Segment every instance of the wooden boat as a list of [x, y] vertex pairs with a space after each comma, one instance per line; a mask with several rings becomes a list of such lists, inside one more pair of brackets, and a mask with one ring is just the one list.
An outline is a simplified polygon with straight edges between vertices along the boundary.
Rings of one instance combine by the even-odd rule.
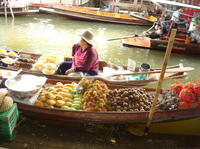
[[[130, 46], [144, 48], [152, 49], [157, 50], [165, 51], [168, 43], [168, 41], [163, 39], [158, 40], [156, 39], [152, 39], [148, 37], [134, 37], [132, 38], [123, 39], [122, 41], [122, 44], [126, 46]], [[175, 40], [174, 45], [172, 51], [172, 52], [176, 53], [191, 54], [195, 54], [199, 55], [200, 53], [200, 44], [190, 43], [186, 43], [184, 39], [178, 39], [180, 38], [176, 39]]]
[[200, 126], [199, 128], [200, 122], [200, 118], [194, 118], [196, 119], [191, 119], [180, 121], [165, 123], [155, 123], [151, 125], [151, 127], [150, 132], [155, 133], [170, 134], [189, 135], [195, 135], [200, 136]]
[[[60, 122], [64, 123], [71, 122], [85, 123], [87, 122], [98, 123], [102, 123], [106, 124], [111, 123], [146, 123], [148, 114], [150, 112], [96, 112], [80, 111], [66, 110], [62, 110], [54, 108], [50, 108], [40, 107], [32, 105], [28, 105], [23, 103], [18, 102], [18, 106], [19, 108], [23, 113], [25, 115], [40, 119], [45, 120]], [[185, 109], [170, 111], [159, 111], [155, 112], [152, 123], [166, 122], [183, 120], [195, 118], [200, 117], [200, 108], [196, 108], [192, 109]], [[58, 81], [52, 80], [48, 80], [47, 83], [55, 84]], [[152, 89], [146, 89], [146, 91], [150, 92], [154, 92], [156, 90]], [[114, 86], [110, 86], [110, 89], [114, 88], [118, 88], [120, 87]], [[63, 81], [62, 82], [63, 84], [67, 83], [69, 82]]]
[[146, 21], [153, 23], [157, 21], [157, 18], [156, 18], [152, 16], [147, 16], [149, 17], [139, 15], [136, 13], [132, 13], [134, 12], [130, 13], [130, 15], [136, 18]]
[[[109, 85], [112, 85], [124, 87], [130, 86], [128, 87], [135, 86], [142, 86], [153, 83], [156, 83], [158, 80], [159, 73], [153, 73], [148, 76], [152, 79], [146, 80], [113, 80], [112, 77], [106, 77], [106, 78], [102, 76], [89, 76], [86, 78], [101, 80], [105, 82]], [[20, 73], [25, 74], [31, 74], [39, 76], [44, 76], [48, 78], [48, 79], [65, 80], [72, 81], [76, 81], [76, 82], [80, 81], [82, 77], [71, 77], [64, 75], [47, 75], [40, 72], [30, 70], [30, 66], [29, 68], [23, 68], [22, 72]], [[183, 71], [177, 71], [179, 72], [167, 73], [165, 75], [164, 80], [182, 78], [187, 76], [187, 73]], [[19, 54], [21, 57], [25, 57], [30, 58], [37, 60], [41, 55], [40, 54], [36, 54], [25, 52], [19, 52]], [[0, 66], [0, 69], [13, 70], [17, 71], [21, 68], [14, 65], [8, 65], [7, 67], [3, 66]], [[110, 67], [106, 62], [102, 61], [100, 61], [100, 71], [103, 71], [103, 67]], [[168, 70], [172, 70], [178, 68], [176, 69], [183, 67], [180, 65], [175, 65], [177, 66], [172, 66], [168, 67]], [[152, 68], [151, 71], [158, 71], [161, 69], [157, 68]], [[66, 58], [64, 59], [68, 61], [72, 59], [69, 58]], [[124, 69], [127, 69], [127, 66], [123, 66]], [[139, 68], [136, 68], [136, 70], [137, 72]]]
[[[40, 4], [33, 4], [30, 6], [40, 7], [40, 8], [40, 12], [44, 12], [46, 13], [63, 15], [71, 18], [84, 20], [97, 21], [104, 22], [117, 23], [124, 24], [143, 25], [148, 25], [146, 26], [152, 25], [152, 22], [151, 22], [133, 17], [128, 14], [123, 14], [110, 12], [106, 12], [97, 10], [87, 7], [70, 6], [56, 5], [48, 5], [46, 6], [43, 4], [40, 6]], [[146, 19], [150, 20], [152, 18], [148, 17], [150, 18], [147, 17]]]
[[[28, 7], [15, 7], [11, 9], [13, 9], [13, 13], [16, 17], [17, 14], [17, 16], [20, 15], [25, 15], [34, 13], [38, 13], [39, 11], [39, 9], [31, 9]], [[5, 15], [4, 8], [5, 7], [0, 7], [0, 16], [4, 16]], [[10, 16], [11, 16], [10, 8], [7, 8], [7, 15]]]

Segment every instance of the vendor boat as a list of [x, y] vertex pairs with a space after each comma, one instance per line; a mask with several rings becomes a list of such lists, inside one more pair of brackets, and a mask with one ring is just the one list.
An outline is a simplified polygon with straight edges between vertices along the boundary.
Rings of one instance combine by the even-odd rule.
[[[154, 68], [150, 69], [150, 71], [146, 73], [141, 73], [144, 75], [148, 75], [149, 79], [131, 79], [126, 77], [126, 79], [124, 76], [140, 75], [139, 68], [134, 69], [136, 72], [125, 74], [121, 74], [120, 76], [119, 74], [108, 76], [104, 76], [100, 74], [103, 72], [103, 67], [113, 67], [117, 68], [119, 66], [112, 66], [103, 61], [100, 61], [100, 71], [99, 75], [95, 76], [87, 76], [86, 78], [94, 79], [97, 80], [101, 80], [112, 86], [112, 85], [124, 87], [138, 86], [142, 86], [157, 82], [159, 77], [160, 71], [162, 69], [156, 68]], [[48, 78], [48, 79], [65, 80], [78, 82], [83, 78], [81, 77], [76, 77], [63, 75], [47, 74], [41, 73], [43, 72], [35, 71], [31, 70], [32, 66], [35, 63], [30, 63], [30, 65], [28, 65], [28, 61], [24, 63], [19, 60], [25, 58], [31, 59], [36, 61], [33, 62], [36, 62], [41, 55], [40, 54], [36, 54], [25, 52], [20, 52], [18, 53], [19, 57], [15, 63], [11, 65], [6, 65], [2, 62], [1, 62], [3, 66], [0, 66], [0, 69], [18, 71], [16, 70], [22, 69], [21, 74], [31, 74], [39, 76], [44, 76]], [[187, 76], [187, 71], [190, 71], [194, 69], [190, 67], [184, 67], [181, 65], [175, 65], [177, 66], [172, 66], [168, 67], [167, 71], [165, 75], [164, 80], [174, 79], [183, 78]], [[72, 59], [70, 58], [65, 58], [65, 61], [69, 61]], [[127, 70], [127, 66], [123, 66], [124, 70]], [[17, 65], [15, 65], [18, 61], [21, 64]], [[22, 63], [24, 64], [22, 66], [21, 63]], [[189, 70], [186, 69], [189, 68]]]
[[[70, 110], [63, 110], [56, 108], [38, 107], [40, 106], [31, 105], [21, 102], [17, 102], [18, 106], [18, 108], [22, 111], [24, 115], [30, 116], [38, 119], [65, 123], [72, 122], [85, 123], [89, 122], [96, 123], [102, 123], [106, 124], [113, 123], [111, 124], [117, 123], [115, 124], [124, 123], [146, 123], [147, 121], [147, 117], [149, 113], [149, 111], [127, 112], [96, 112], [92, 111]], [[200, 108], [198, 107], [199, 108], [183, 109], [163, 111], [156, 111], [153, 118], [152, 123], [169, 122], [191, 119], [200, 117]], [[53, 80], [47, 80], [47, 83], [50, 84], [54, 85], [59, 81]], [[146, 92], [155, 92], [155, 89], [146, 89]], [[116, 86], [111, 86], [109, 88], [111, 89], [116, 88], [120, 88]], [[63, 84], [68, 83], [70, 82], [62, 81]]]
[[[168, 40], [164, 39], [152, 39], [148, 37], [133, 37], [131, 38], [124, 39], [123, 38], [122, 43], [124, 46], [128, 46], [144, 48], [150, 49], [157, 50], [165, 51], [168, 43]], [[187, 42], [187, 39], [177, 38], [176, 37], [172, 50], [172, 52], [176, 53], [187, 54], [194, 54], [199, 55], [200, 53], [200, 44], [198, 44]]]
[[40, 5], [41, 4], [31, 4], [32, 7], [39, 7], [41, 13], [42, 12], [53, 14], [57, 14], [65, 16], [76, 19], [86, 20], [93, 21], [107, 22], [112, 23], [127, 24], [136, 25], [140, 25], [151, 26], [155, 20], [157, 18], [151, 17], [145, 17], [146, 20], [143, 19], [143, 20], [136, 18], [128, 14], [115, 13], [111, 12], [101, 11], [93, 8], [87, 7], [70, 6], [56, 5], [49, 5], [45, 6], [44, 4]]

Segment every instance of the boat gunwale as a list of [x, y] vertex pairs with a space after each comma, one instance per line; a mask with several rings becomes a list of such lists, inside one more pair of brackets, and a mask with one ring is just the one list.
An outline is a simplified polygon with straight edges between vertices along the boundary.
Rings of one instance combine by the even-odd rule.
[[[147, 118], [149, 111], [141, 112], [103, 112], [87, 111], [69, 110], [53, 109], [44, 107], [40, 107], [32, 105], [22, 104], [24, 103], [18, 103], [19, 105], [19, 109], [20, 109], [25, 112], [29, 112], [30, 113], [25, 113], [25, 115], [31, 116], [39, 118], [43, 118], [61, 121], [71, 121], [75, 122], [75, 121], [83, 123], [84, 122], [92, 122], [105, 123], [103, 124], [110, 123], [145, 123], [147, 122]], [[154, 123], [165, 122], [170, 122], [174, 121], [185, 120], [195, 118], [199, 118], [200, 116], [200, 106], [199, 108], [187, 109], [183, 109], [168, 111], [156, 111], [153, 118], [152, 122]], [[182, 114], [180, 115], [177, 114]]]
[[[110, 86], [110, 85], [114, 85], [123, 87], [128, 86], [126, 87], [137, 86], [143, 86], [149, 84], [154, 83], [159, 80], [152, 80], [110, 80], [106, 79], [101, 76], [89, 76], [85, 78], [87, 78], [91, 79], [104, 81], [106, 83]], [[80, 81], [82, 77], [77, 77], [69, 76], [71, 77], [64, 75], [57, 75], [51, 74], [49, 75], [41, 73], [43, 72], [33, 71], [29, 69], [23, 69], [21, 73], [22, 74], [30, 74], [38, 76], [44, 76], [50, 79], [53, 79], [63, 81]], [[172, 76], [164, 78], [164, 80], [175, 79], [182, 78], [187, 76], [187, 73], [185, 72], [180, 72], [178, 73], [174, 73], [175, 76]], [[17, 53], [27, 55], [37, 58], [38, 58], [42, 55], [40, 54], [31, 53], [27, 52], [20, 51]], [[16, 71], [19, 69], [17, 68], [12, 68], [0, 66], [0, 69], [3, 69]], [[174, 65], [176, 66], [169, 66], [169, 70], [170, 69], [181, 67], [178, 65]], [[102, 66], [102, 67], [106, 65], [107, 65], [107, 63], [103, 61], [100, 61]], [[160, 70], [157, 68], [151, 68], [154, 70]], [[63, 58], [66, 60], [70, 60], [70, 58]], [[124, 68], [127, 66], [123, 66]]]
[[[96, 80], [100, 80], [105, 82], [106, 84], [110, 85], [114, 84], [113, 85], [126, 87], [137, 86], [143, 86], [145, 85], [154, 83], [158, 81], [159, 80], [113, 80], [107, 80], [102, 77], [96, 76], [89, 76], [85, 78]], [[47, 75], [40, 72], [36, 72], [27, 70], [22, 70], [21, 74], [29, 74], [39, 76], [44, 76], [50, 79], [53, 79], [61, 81], [72, 81], [76, 82], [80, 81], [82, 77], [71, 77], [64, 75]], [[163, 79], [165, 80], [176, 79], [186, 77], [187, 75], [188, 74], [184, 72], [180, 72], [180, 73], [184, 73], [171, 77], [167, 77]], [[0, 66], [0, 69], [10, 70], [17, 71], [18, 69], [7, 68]]]
[[[62, 8], [52, 7], [42, 7], [44, 8], [48, 8], [62, 11], [64, 12], [57, 12], [59, 11], [55, 12], [50, 12], [46, 10], [39, 10], [42, 11], [50, 13], [57, 14], [58, 14], [70, 17], [83, 19], [90, 20], [94, 20], [106, 22], [115, 23], [131, 25], [137, 25], [146, 26], [150, 26], [153, 24], [147, 21], [142, 20], [135, 18], [134, 19], [124, 18], [108, 16], [94, 14], [90, 13], [78, 12], [75, 11]], [[66, 11], [67, 11], [72, 14], [67, 14]], [[92, 14], [94, 17], [94, 19], [92, 18], [91, 17]], [[120, 22], [119, 20], [120, 18]]]
[[[137, 21], [141, 19], [134, 18], [133, 16], [133, 19], [126, 18], [120, 17], [111, 16], [105, 15], [101, 15], [89, 13], [76, 11], [75, 10], [73, 11], [74, 10], [69, 10], [64, 8], [54, 7], [51, 8], [56, 9], [57, 9], [70, 11], [75, 13], [79, 13], [83, 14], [81, 13], [86, 14], [97, 16], [106, 17], [111, 18], [124, 19]], [[144, 22], [146, 22], [145, 20]], [[112, 13], [111, 12], [111, 14], [112, 14]], [[113, 14], [114, 14], [114, 13], [113, 12]]]
[[[198, 55], [200, 54], [200, 50], [197, 50], [200, 48], [200, 44], [194, 43], [187, 43], [178, 41], [174, 41], [174, 45], [172, 51], [174, 53], [178, 53], [194, 55], [196, 54]], [[129, 43], [131, 42], [127, 40], [129, 40], [132, 38], [124, 39], [123, 38], [122, 43], [124, 46], [133, 47], [137, 47], [145, 49], [153, 49], [162, 51], [167, 48], [162, 47], [158, 47], [154, 45], [162, 45], [167, 46], [168, 42], [168, 41], [163, 39], [155, 40], [157, 39], [152, 39], [148, 37], [150, 39], [146, 39], [148, 40], [152, 43], [151, 44], [149, 47], [145, 47], [142, 45], [138, 45], [135, 43]], [[138, 37], [133, 37], [136, 38]], [[144, 37], [143, 39], [145, 40]]]

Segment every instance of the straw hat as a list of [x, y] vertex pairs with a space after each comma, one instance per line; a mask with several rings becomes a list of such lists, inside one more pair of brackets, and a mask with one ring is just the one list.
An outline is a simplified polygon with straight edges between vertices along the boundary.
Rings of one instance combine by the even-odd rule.
[[92, 45], [93, 43], [93, 39], [94, 37], [92, 33], [88, 31], [85, 31], [84, 33], [79, 36], [86, 41], [88, 43]]

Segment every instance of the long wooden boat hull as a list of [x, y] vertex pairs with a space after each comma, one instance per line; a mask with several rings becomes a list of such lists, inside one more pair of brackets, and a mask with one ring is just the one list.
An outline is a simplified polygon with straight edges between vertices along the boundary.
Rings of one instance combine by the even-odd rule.
[[[167, 40], [158, 40], [152, 39], [148, 37], [141, 38], [139, 37], [133, 37], [135, 38], [131, 38], [123, 39], [122, 41], [123, 45], [128, 46], [138, 47], [143, 48], [151, 49], [165, 51], [167, 46], [168, 42]], [[172, 51], [172, 52], [176, 53], [191, 54], [200, 54], [200, 44], [188, 43], [176, 41], [175, 40], [174, 45]]]
[[108, 12], [104, 12], [92, 10], [88, 8], [78, 7], [72, 6], [74, 7], [64, 6], [54, 5], [56, 6], [51, 5], [53, 6], [43, 6], [40, 8], [40, 12], [63, 15], [71, 18], [84, 20], [95, 21], [105, 22], [114, 23], [125, 24], [140, 25], [144, 25], [148, 26], [152, 25], [152, 22], [150, 22], [143, 20], [138, 19], [131, 16], [127, 14], [123, 14]]
[[[75, 122], [84, 123], [88, 122], [99, 123], [116, 123], [120, 124], [127, 123], [146, 123], [147, 121], [148, 112], [97, 112], [77, 111], [70, 111], [55, 109], [46, 108], [29, 105], [18, 103], [18, 106], [21, 111], [23, 111], [24, 116], [25, 115], [30, 116], [35, 118], [44, 119], [55, 121], [66, 122]], [[196, 118], [200, 117], [200, 108], [196, 109], [192, 109], [184, 110], [173, 111], [157, 112], [154, 114], [153, 123], [168, 122], [177, 121]]]
[[[150, 112], [96, 112], [82, 111], [64, 110], [52, 108], [39, 107], [37, 106], [24, 104], [22, 103], [18, 103], [18, 106], [20, 110], [22, 110], [25, 115], [41, 119], [45, 119], [53, 121], [60, 121], [64, 123], [67, 122], [75, 122], [84, 123], [88, 122], [99, 123], [106, 123], [104, 124], [112, 123], [116, 123], [120, 124], [127, 123], [146, 123], [148, 114]], [[188, 109], [169, 111], [163, 111], [155, 112], [152, 123], [166, 122], [184, 120], [189, 119], [196, 118], [200, 117], [200, 108], [196, 108], [194, 109]], [[58, 81], [52, 80], [48, 80], [47, 83], [54, 84]], [[146, 91], [151, 92], [155, 92], [155, 89], [146, 89]], [[116, 88], [120, 88], [116, 86], [111, 86], [110, 89]], [[69, 82], [63, 81], [62, 82], [63, 84], [67, 83]]]

